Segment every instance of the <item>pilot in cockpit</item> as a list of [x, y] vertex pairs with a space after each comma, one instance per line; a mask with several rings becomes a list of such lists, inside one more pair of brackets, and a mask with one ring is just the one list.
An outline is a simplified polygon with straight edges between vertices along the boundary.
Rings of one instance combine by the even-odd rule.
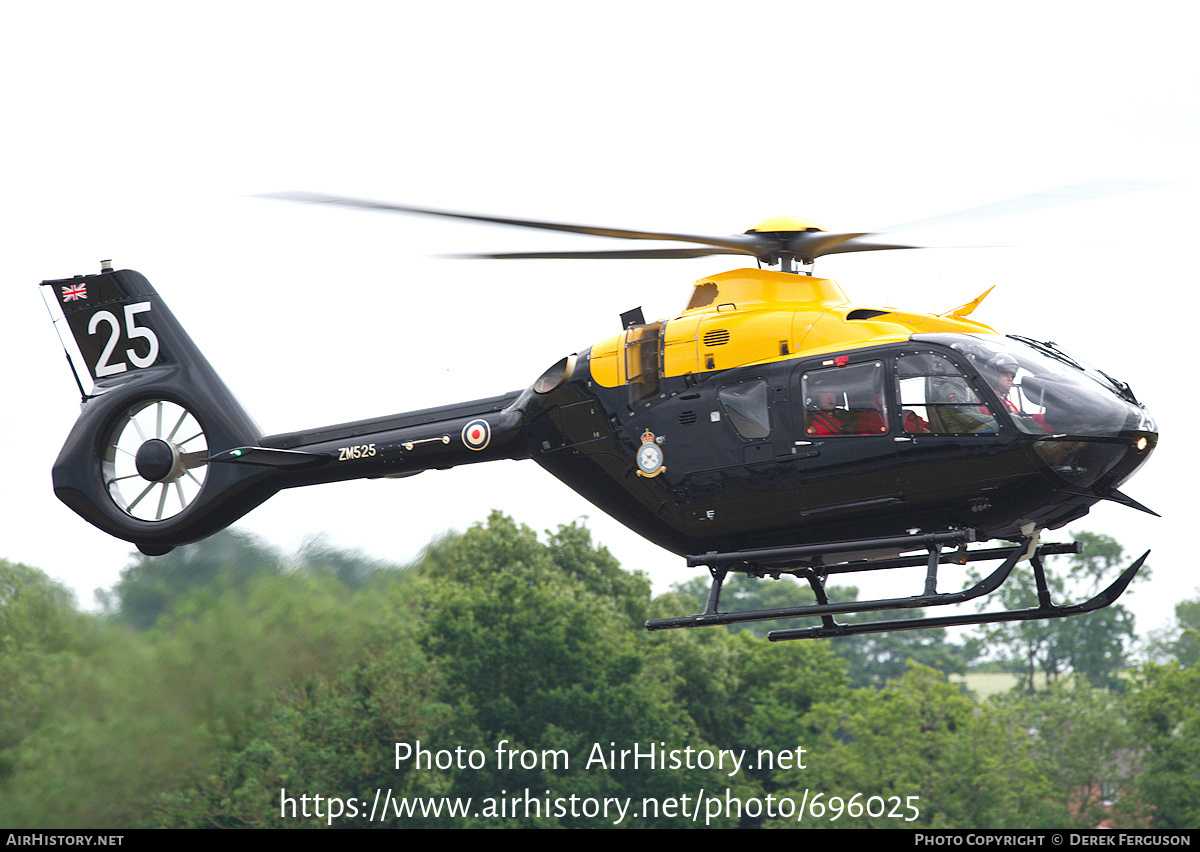
[[1019, 367], [1015, 358], [1005, 352], [990, 358], [986, 365], [987, 376], [1006, 411], [1017, 417], [1033, 421], [1049, 434], [1054, 430], [1047, 425], [1042, 413], [1027, 414], [1010, 396]]

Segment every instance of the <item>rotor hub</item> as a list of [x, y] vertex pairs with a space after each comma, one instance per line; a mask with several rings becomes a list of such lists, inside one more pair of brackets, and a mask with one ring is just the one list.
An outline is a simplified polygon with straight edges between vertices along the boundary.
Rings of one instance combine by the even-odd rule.
[[135, 464], [138, 474], [147, 481], [154, 482], [164, 482], [172, 478], [179, 460], [178, 450], [170, 443], [162, 439], [154, 438], [143, 443], [139, 448], [136, 454]]
[[813, 231], [826, 231], [823, 227], [813, 221], [798, 217], [786, 216], [768, 218], [749, 229], [744, 233], [783, 233]]

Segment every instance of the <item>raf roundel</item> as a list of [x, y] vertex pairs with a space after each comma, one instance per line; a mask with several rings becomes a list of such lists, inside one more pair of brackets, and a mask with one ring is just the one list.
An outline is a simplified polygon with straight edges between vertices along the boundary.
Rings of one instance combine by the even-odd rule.
[[486, 420], [477, 419], [470, 422], [463, 428], [462, 435], [463, 442], [467, 448], [478, 451], [485, 449], [490, 441], [490, 427]]

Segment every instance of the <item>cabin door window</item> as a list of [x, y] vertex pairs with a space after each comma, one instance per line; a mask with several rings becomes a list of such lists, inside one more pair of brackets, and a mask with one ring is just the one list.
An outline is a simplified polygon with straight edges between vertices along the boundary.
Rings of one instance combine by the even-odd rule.
[[897, 362], [897, 376], [900, 405], [903, 412], [905, 432], [911, 434], [958, 435], [995, 435], [998, 428], [998, 421], [994, 413], [976, 392], [967, 378], [947, 357], [934, 353], [902, 355]]
[[880, 435], [887, 433], [889, 419], [884, 390], [884, 374], [882, 362], [877, 361], [806, 372], [801, 378], [801, 389], [804, 402], [804, 431], [807, 436]]
[[755, 380], [721, 388], [717, 394], [729, 419], [740, 436], [748, 440], [758, 440], [766, 438], [770, 435], [769, 401], [769, 387], [764, 380]]

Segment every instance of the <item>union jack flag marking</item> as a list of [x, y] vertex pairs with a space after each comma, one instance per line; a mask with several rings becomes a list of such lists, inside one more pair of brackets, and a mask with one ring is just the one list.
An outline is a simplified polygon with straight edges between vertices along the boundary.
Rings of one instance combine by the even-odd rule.
[[80, 284], [66, 285], [62, 287], [62, 301], [64, 302], [87, 299], [86, 285]]

